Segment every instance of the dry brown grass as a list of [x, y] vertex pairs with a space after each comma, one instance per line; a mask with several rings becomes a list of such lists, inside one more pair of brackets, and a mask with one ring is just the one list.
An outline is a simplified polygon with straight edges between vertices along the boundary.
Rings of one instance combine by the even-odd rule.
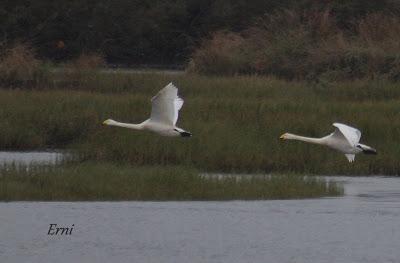
[[101, 54], [93, 53], [88, 54], [82, 53], [79, 57], [73, 60], [66, 65], [66, 69], [63, 73], [64, 77], [69, 80], [73, 80], [72, 82], [68, 81], [71, 88], [78, 88], [87, 87], [90, 83], [96, 85], [97, 74], [100, 69], [106, 65], [105, 59]]
[[369, 14], [365, 19], [361, 20], [357, 26], [358, 33], [359, 39], [367, 45], [372, 47], [384, 45], [386, 48], [395, 49], [395, 51], [399, 51], [400, 47], [399, 37], [400, 35], [400, 19], [397, 17], [384, 15], [383, 13]]
[[189, 72], [195, 71], [207, 73], [213, 73], [217, 74], [221, 71], [224, 71], [228, 74], [232, 74], [241, 72], [247, 66], [244, 59], [242, 59], [244, 54], [244, 39], [241, 35], [228, 32], [224, 32], [220, 31], [213, 34], [212, 38], [204, 42], [201, 48], [194, 53], [188, 68]]
[[399, 80], [400, 46], [400, 18], [379, 13], [371, 14], [356, 22], [352, 29], [341, 29], [337, 24], [335, 18], [329, 10], [322, 12], [313, 11], [301, 13], [290, 10], [286, 10], [258, 19], [253, 27], [238, 33], [218, 33], [204, 43], [194, 54], [192, 58], [191, 71], [209, 74], [224, 74], [251, 73], [271, 75], [287, 79], [318, 79], [337, 80], [363, 78], [387, 78], [393, 80]]
[[69, 65], [71, 68], [75, 68], [77, 70], [87, 70], [98, 69], [105, 66], [105, 60], [103, 56], [101, 54], [93, 53], [85, 54], [87, 53], [82, 53], [79, 57], [70, 63]]
[[0, 60], [0, 79], [4, 84], [8, 86], [12, 86], [22, 84], [29, 82], [35, 82], [41, 80], [43, 76], [43, 63], [35, 57], [35, 51], [27, 44], [18, 43], [13, 46], [9, 48], [5, 48], [2, 53]]

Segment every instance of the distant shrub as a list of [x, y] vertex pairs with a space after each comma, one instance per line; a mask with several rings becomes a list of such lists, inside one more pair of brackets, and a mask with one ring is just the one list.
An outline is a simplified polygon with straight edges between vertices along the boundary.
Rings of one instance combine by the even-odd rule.
[[368, 15], [355, 23], [353, 31], [340, 29], [337, 24], [335, 17], [329, 11], [321, 12], [310, 11], [301, 13], [289, 10], [286, 10], [260, 18], [252, 27], [237, 33], [217, 33], [210, 40], [206, 40], [193, 54], [190, 66], [192, 72], [211, 74], [235, 74], [246, 73], [271, 75], [286, 79], [311, 79], [326, 78], [330, 80], [337, 80], [363, 78], [373, 78], [380, 76], [393, 80], [399, 80], [400, 72], [400, 18], [378, 13]]
[[99, 54], [93, 53], [90, 54], [82, 53], [79, 57], [72, 61], [67, 64], [65, 72], [68, 81], [73, 83], [73, 85], [78, 86], [87, 86], [92, 84], [96, 85], [96, 81], [98, 78], [98, 70], [105, 66], [105, 60], [103, 56]]
[[70, 67], [72, 67], [78, 70], [91, 70], [98, 69], [105, 66], [105, 60], [103, 56], [99, 54], [95, 53], [85, 54], [87, 53], [82, 53], [79, 57], [70, 63]]
[[207, 74], [217, 74], [221, 72], [228, 74], [244, 73], [248, 68], [247, 61], [246, 49], [244, 45], [244, 38], [238, 34], [228, 32], [221, 32], [223, 31], [214, 33], [211, 39], [204, 42], [201, 48], [194, 53], [191, 61], [189, 64], [188, 71], [193, 72], [194, 71]]
[[17, 86], [29, 84], [36, 85], [44, 82], [48, 80], [48, 69], [44, 63], [36, 58], [34, 50], [28, 45], [19, 43], [9, 48], [4, 48], [1, 53], [0, 62], [0, 80], [2, 85], [7, 86]]

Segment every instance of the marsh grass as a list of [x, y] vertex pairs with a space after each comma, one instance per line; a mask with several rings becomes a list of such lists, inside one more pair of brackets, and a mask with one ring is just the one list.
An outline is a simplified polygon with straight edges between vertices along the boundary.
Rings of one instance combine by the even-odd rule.
[[143, 167], [122, 166], [110, 164], [90, 164], [73, 165], [58, 167], [49, 167], [1, 168], [0, 173], [0, 200], [7, 201], [33, 200], [38, 201], [81, 201], [126, 200], [155, 200], [159, 201], [180, 200], [250, 200], [311, 198], [318, 197], [343, 195], [342, 185], [313, 177], [294, 175], [250, 176], [229, 176], [217, 177], [201, 175], [194, 169], [190, 168], [169, 166]]
[[[133, 74], [107, 74], [98, 74], [94, 85], [71, 90], [56, 86], [40, 90], [12, 90], [0, 89], [0, 148], [8, 149], [68, 148], [76, 150], [83, 160], [147, 166], [156, 165], [182, 165], [208, 172], [288, 172], [322, 174], [399, 174], [400, 166], [398, 159], [400, 149], [395, 142], [400, 131], [399, 112], [400, 89], [397, 84], [383, 80], [318, 83], [292, 82], [257, 76], [211, 77], [191, 75]], [[193, 138], [167, 138], [143, 132], [102, 126], [102, 121], [109, 118], [125, 122], [139, 123], [148, 117], [151, 109], [150, 99], [160, 88], [172, 81], [177, 85], [185, 102], [177, 125], [192, 132]], [[357, 155], [355, 163], [349, 164], [343, 155], [327, 148], [294, 141], [284, 142], [279, 140], [279, 136], [285, 132], [317, 137], [326, 135], [333, 131], [332, 122], [342, 122], [359, 128], [363, 133], [361, 141], [376, 148], [379, 154], [375, 156]]]

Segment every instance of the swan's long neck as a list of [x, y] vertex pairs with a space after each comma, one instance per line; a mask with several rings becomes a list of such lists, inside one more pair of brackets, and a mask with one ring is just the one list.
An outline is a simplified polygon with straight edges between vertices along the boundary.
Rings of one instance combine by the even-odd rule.
[[310, 143], [324, 145], [326, 142], [326, 137], [320, 138], [313, 138], [301, 136], [293, 134], [287, 134], [286, 140], [287, 139], [302, 141]]
[[144, 129], [144, 125], [143, 123], [137, 124], [124, 123], [115, 121], [114, 121], [107, 123], [107, 125], [112, 126], [122, 127], [132, 129], [138, 130], [142, 130]]

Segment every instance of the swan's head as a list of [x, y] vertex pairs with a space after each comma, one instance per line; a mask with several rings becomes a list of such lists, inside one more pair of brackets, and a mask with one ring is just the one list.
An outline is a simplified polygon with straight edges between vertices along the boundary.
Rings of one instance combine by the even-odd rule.
[[101, 124], [106, 125], [113, 125], [117, 122], [111, 119], [108, 119], [106, 120]]
[[289, 133], [285, 133], [281, 135], [280, 138], [280, 139], [285, 140], [294, 139], [294, 135]]

